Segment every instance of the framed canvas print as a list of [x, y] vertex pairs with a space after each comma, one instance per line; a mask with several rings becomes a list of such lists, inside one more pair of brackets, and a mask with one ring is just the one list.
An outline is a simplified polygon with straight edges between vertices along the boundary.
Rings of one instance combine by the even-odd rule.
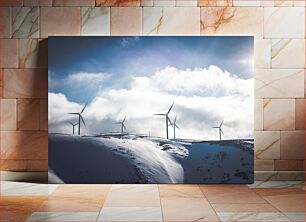
[[254, 40], [252, 36], [219, 37], [200, 36], [126, 37], [48, 37], [48, 76], [49, 88], [48, 92], [49, 150], [49, 183], [197, 183], [253, 183], [254, 177], [253, 157], [254, 145], [253, 131], [254, 101], [253, 76], [253, 50]]

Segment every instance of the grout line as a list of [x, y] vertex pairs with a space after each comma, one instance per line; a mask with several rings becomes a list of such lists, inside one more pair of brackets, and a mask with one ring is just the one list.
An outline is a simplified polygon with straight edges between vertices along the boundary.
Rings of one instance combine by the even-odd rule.
[[164, 221], [164, 217], [163, 212], [161, 198], [160, 193], [160, 189], [159, 184], [156, 184], [158, 191], [159, 199], [160, 203], [160, 207], [162, 219], [162, 221]]

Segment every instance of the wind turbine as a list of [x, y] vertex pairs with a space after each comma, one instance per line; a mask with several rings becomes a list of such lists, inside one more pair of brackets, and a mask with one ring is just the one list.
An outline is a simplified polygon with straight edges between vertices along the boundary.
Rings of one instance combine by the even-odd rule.
[[224, 136], [224, 134], [221, 127], [222, 127], [224, 120], [223, 120], [219, 126], [213, 127], [211, 128], [218, 128], [219, 130], [219, 134], [220, 140], [221, 142], [221, 132]]
[[127, 130], [124, 124], [124, 123], [126, 119], [126, 114], [124, 118], [121, 122], [115, 122], [115, 124], [121, 124], [121, 132], [123, 135], [124, 129]]
[[169, 126], [168, 120], [170, 123], [171, 124], [172, 124], [170, 118], [169, 120], [169, 116], [168, 116], [174, 104], [174, 102], [173, 102], [167, 113], [158, 114], [154, 114], [152, 115], [165, 116], [166, 122], [166, 139], [170, 138], [169, 137], [168, 132], [168, 124]]
[[87, 103], [86, 103], [82, 110], [80, 111], [82, 112], [76, 113], [69, 113], [67, 114], [78, 115], [78, 134], [79, 136], [81, 131], [80, 129], [81, 125], [81, 121], [82, 121], [84, 126], [86, 127], [85, 121], [84, 120], [82, 116], [82, 114], [84, 111], [87, 105]]
[[172, 124], [170, 121], [170, 125], [173, 127], [174, 131], [173, 130], [174, 134], [174, 141], [176, 138], [176, 128], [180, 130], [180, 128], [176, 123], [177, 116], [175, 116], [175, 118]]
[[69, 121], [70, 125], [71, 124], [73, 128], [73, 136], [75, 131], [75, 126], [79, 124], [77, 123], [73, 124], [73, 123]]

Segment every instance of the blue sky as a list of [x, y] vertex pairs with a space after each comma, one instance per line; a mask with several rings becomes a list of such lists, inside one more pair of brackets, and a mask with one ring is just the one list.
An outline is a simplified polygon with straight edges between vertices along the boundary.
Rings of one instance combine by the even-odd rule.
[[[206, 68], [213, 65], [236, 75], [240, 78], [245, 79], [252, 77], [253, 69], [252, 65], [253, 55], [253, 37], [193, 37], [50, 37], [48, 45], [49, 54], [48, 58], [49, 72], [49, 91], [65, 94], [69, 100], [80, 103], [84, 103], [90, 101], [95, 97], [97, 92], [104, 89], [115, 88], [123, 88], [128, 87], [128, 83], [133, 76], [149, 76], [169, 65], [178, 69], [185, 69]], [[67, 81], [67, 76], [71, 75], [77, 73], [101, 73], [105, 74], [101, 81], [92, 81], [87, 84], [94, 85], [83, 90], [72, 82]]]

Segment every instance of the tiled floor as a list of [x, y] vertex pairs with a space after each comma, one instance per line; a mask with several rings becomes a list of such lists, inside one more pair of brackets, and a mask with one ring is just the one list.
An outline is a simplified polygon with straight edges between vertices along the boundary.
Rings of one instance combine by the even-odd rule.
[[1, 182], [0, 217], [0, 221], [126, 221], [165, 221], [177, 222], [182, 221], [186, 222], [197, 221], [279, 221], [305, 221], [305, 194], [303, 182], [257, 182], [251, 186], [241, 185], [53, 185], [10, 182]]

